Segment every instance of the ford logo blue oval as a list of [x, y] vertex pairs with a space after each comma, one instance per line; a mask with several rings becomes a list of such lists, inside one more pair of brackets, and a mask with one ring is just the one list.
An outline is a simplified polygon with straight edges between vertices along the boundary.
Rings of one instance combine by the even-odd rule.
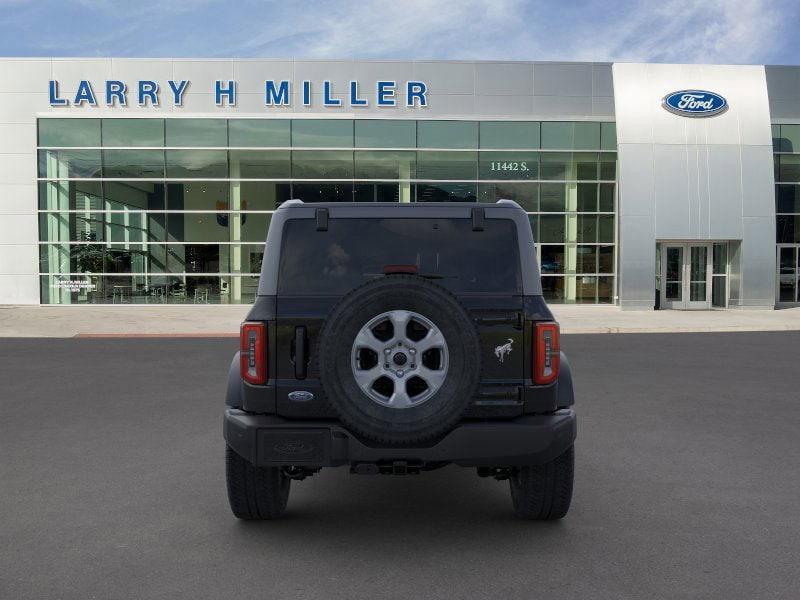
[[293, 391], [288, 393], [288, 400], [295, 402], [306, 402], [310, 401], [314, 399], [314, 395], [311, 391], [299, 390], [297, 391]]
[[691, 117], [707, 117], [719, 114], [727, 110], [728, 106], [727, 100], [720, 95], [712, 92], [701, 90], [681, 90], [669, 94], [664, 97], [662, 104], [665, 109], [675, 114]]

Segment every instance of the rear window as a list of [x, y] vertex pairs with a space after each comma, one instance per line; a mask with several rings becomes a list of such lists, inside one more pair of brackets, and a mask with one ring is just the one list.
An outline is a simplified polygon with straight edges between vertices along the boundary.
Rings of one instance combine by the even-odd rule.
[[395, 218], [385, 219], [330, 219], [328, 231], [316, 231], [315, 221], [311, 219], [291, 219], [285, 225], [278, 283], [278, 293], [288, 295], [342, 295], [369, 280], [383, 276], [383, 267], [389, 265], [415, 265], [419, 274], [430, 278], [454, 293], [521, 293], [520, 261], [514, 221], [507, 219], [486, 219], [484, 231], [473, 231], [471, 219]]

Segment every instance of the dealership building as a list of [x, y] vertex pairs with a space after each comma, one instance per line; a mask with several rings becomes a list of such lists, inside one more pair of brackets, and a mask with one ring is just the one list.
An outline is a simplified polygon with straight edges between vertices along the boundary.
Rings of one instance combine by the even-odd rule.
[[541, 268], [543, 293], [554, 303], [615, 304], [624, 309], [770, 309], [800, 302], [800, 67], [597, 63], [429, 61], [123, 59], [13, 59], [0, 60], [0, 304], [229, 304], [253, 302], [272, 213], [285, 201], [429, 202], [514, 200], [528, 212]]

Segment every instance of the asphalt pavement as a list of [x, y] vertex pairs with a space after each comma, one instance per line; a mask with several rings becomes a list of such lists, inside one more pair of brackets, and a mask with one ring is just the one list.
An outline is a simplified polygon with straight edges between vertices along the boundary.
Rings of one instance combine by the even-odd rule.
[[579, 416], [575, 494], [571, 513], [557, 523], [524, 522], [512, 515], [507, 483], [478, 478], [472, 470], [452, 468], [406, 477], [350, 475], [346, 469], [331, 469], [293, 486], [285, 519], [276, 522], [240, 523], [230, 515], [225, 494], [221, 418], [226, 373], [236, 339], [2, 339], [0, 349], [0, 599], [232, 598], [397, 599], [453, 598], [548, 599], [695, 598], [797, 598], [800, 575], [800, 419], [799, 332], [565, 335], [562, 342], [574, 369]]

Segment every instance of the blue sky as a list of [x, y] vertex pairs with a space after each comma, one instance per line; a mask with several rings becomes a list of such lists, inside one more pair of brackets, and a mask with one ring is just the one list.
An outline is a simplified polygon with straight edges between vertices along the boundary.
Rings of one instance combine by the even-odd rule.
[[394, 59], [440, 58], [445, 59], [569, 60], [733, 63], [738, 64], [800, 64], [800, 3], [796, 0], [665, 0], [655, 1], [597, 0], [544, 2], [532, 0], [314, 0], [214, 2], [202, 0], [82, 0], [60, 1], [0, 0], [0, 56], [214, 57], [308, 57]]

